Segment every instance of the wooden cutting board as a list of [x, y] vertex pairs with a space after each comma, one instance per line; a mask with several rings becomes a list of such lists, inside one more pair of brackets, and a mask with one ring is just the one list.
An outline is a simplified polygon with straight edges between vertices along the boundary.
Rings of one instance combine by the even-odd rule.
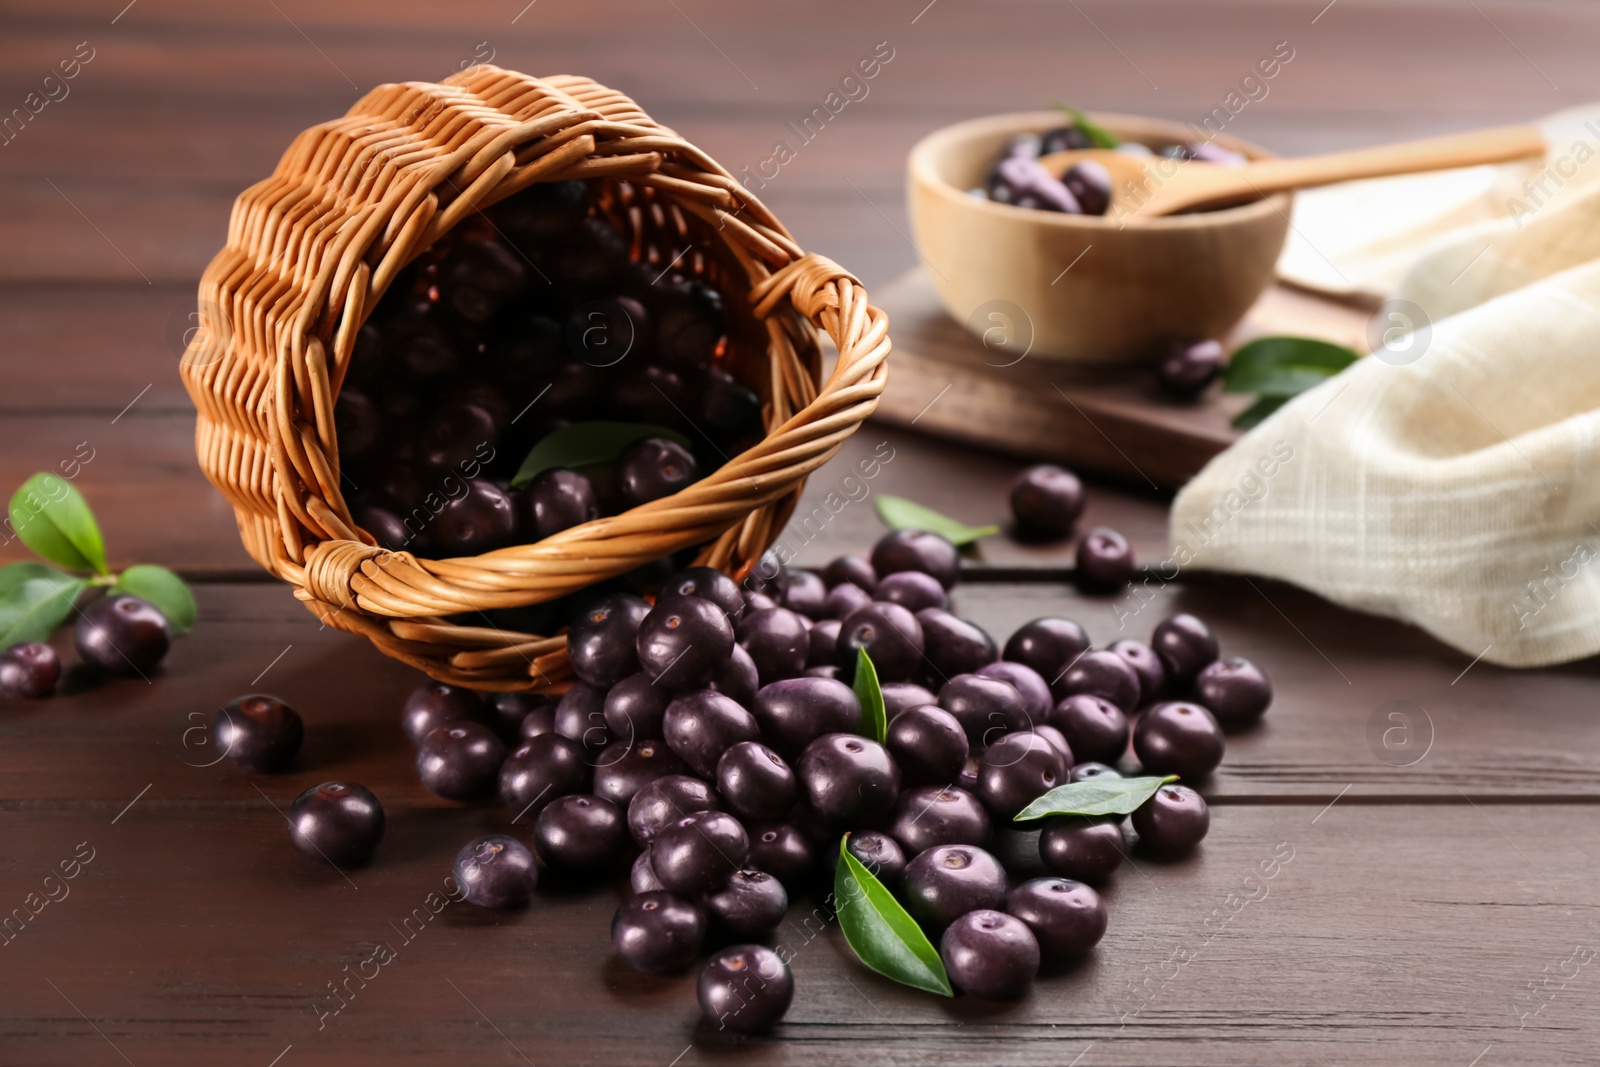
[[[1082, 368], [1029, 355], [1012, 364], [1010, 355], [989, 350], [945, 312], [924, 272], [917, 268], [872, 296], [889, 315], [893, 347], [889, 384], [875, 417], [884, 421], [1026, 457], [1043, 459], [1162, 490], [1176, 490], [1241, 434], [1230, 426], [1231, 419], [1251, 403], [1251, 397], [1223, 394], [1215, 387], [1193, 404], [1165, 399], [1150, 368]], [[1315, 336], [1366, 351], [1365, 331], [1372, 308], [1332, 300], [1279, 284], [1266, 292], [1226, 342], [1230, 350], [1255, 337], [1272, 334]]]

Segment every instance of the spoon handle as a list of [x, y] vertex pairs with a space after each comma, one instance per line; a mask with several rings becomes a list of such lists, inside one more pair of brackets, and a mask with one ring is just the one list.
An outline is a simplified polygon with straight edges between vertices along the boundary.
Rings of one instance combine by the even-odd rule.
[[1218, 167], [1213, 175], [1219, 190], [1224, 183], [1239, 193], [1266, 193], [1319, 186], [1354, 180], [1509, 161], [1543, 154], [1547, 148], [1544, 136], [1539, 127], [1524, 125], [1489, 129], [1363, 149], [1305, 157], [1256, 161], [1235, 167]]

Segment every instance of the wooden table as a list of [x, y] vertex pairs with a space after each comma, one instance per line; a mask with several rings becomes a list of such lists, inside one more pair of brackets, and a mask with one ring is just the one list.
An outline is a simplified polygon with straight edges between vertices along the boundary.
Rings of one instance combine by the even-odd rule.
[[[1125, 869], [1109, 893], [1112, 928], [1088, 964], [1044, 979], [1016, 1006], [934, 999], [887, 983], [854, 963], [835, 931], [808, 938], [802, 905], [787, 929], [799, 994], [773, 1036], [736, 1042], [696, 1029], [691, 977], [647, 978], [613, 962], [606, 930], [618, 893], [543, 894], [527, 912], [501, 916], [450, 905], [409, 941], [395, 931], [440, 886], [459, 843], [507, 823], [506, 812], [439, 802], [418, 786], [395, 712], [416, 677], [349, 636], [324, 630], [242, 554], [228, 510], [197, 474], [175, 357], [197, 276], [222, 239], [231, 198], [269, 170], [292, 135], [381, 81], [438, 77], [483, 58], [533, 72], [581, 71], [626, 91], [733, 169], [755, 164], [881, 40], [895, 52], [876, 80], [762, 192], [801, 240], [881, 286], [914, 264], [901, 197], [903, 155], [917, 136], [952, 120], [1049, 101], [1191, 119], [1219, 105], [1258, 58], [1286, 39], [1296, 57], [1229, 129], [1289, 154], [1519, 120], [1600, 96], [1599, 9], [1579, 4], [1308, 2], [980, 4], [965, 0], [757, 5], [712, 0], [417, 2], [10, 0], [0, 18], [0, 113], [10, 114], [63, 58], [93, 56], [0, 153], [0, 488], [90, 449], [79, 483], [98, 509], [117, 561], [164, 561], [197, 580], [204, 620], [152, 681], [91, 686], [74, 676], [56, 701], [0, 712], [0, 911], [25, 906], [59, 862], [93, 853], [69, 889], [0, 946], [0, 1063], [11, 1064], [729, 1064], [1423, 1063], [1459, 1066], [1593, 1061], [1600, 1049], [1600, 933], [1594, 664], [1517, 674], [1476, 663], [1405, 626], [1347, 612], [1285, 587], [1216, 578], [1168, 585], [1128, 629], [1142, 636], [1168, 610], [1197, 610], [1215, 623], [1226, 649], [1268, 665], [1280, 693], [1264, 727], [1235, 739], [1211, 787], [1214, 831], [1194, 858]], [[989, 539], [958, 607], [998, 634], [1045, 612], [1078, 616], [1099, 641], [1119, 635], [1108, 603], [1071, 592], [1065, 551]], [[1012, 461], [869, 424], [848, 448], [895, 447], [878, 485], [973, 521], [1000, 515]], [[369, 784], [386, 802], [391, 828], [379, 860], [347, 881], [290, 854], [281, 809], [305, 786], [338, 775]], [[280, 693], [307, 717], [309, 738], [293, 772], [256, 778], [215, 765], [186, 732], [223, 701], [254, 688]], [[1165, 543], [1163, 500], [1097, 484], [1088, 520], [1120, 526], [1152, 560]], [[808, 563], [867, 546], [880, 530], [866, 505], [852, 505], [801, 552]], [[1373, 718], [1394, 701], [1409, 709], [1426, 756], [1404, 767], [1371, 738]], [[314, 1004], [386, 939], [398, 957], [321, 1026]], [[824, 469], [810, 491], [819, 498], [838, 476]]]

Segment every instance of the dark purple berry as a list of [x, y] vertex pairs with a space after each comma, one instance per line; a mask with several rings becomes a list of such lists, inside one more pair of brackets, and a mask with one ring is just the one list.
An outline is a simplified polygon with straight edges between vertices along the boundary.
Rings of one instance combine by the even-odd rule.
[[838, 557], [829, 563], [822, 575], [824, 583], [830, 591], [843, 583], [853, 584], [869, 594], [873, 593], [879, 579], [871, 563], [864, 557], [857, 555], [846, 555]]
[[217, 750], [238, 766], [257, 772], [271, 772], [283, 768], [299, 750], [304, 734], [302, 721], [295, 711], [276, 697], [263, 694], [252, 694], [236, 698], [214, 715], [212, 724]]
[[437, 727], [426, 736], [419, 747], [416, 762], [417, 771], [423, 786], [440, 797], [455, 800], [481, 799], [494, 791], [505, 753], [504, 745], [493, 731], [481, 723], [457, 723]]
[[53, 648], [41, 642], [29, 641], [12, 645], [0, 654], [0, 697], [12, 699], [40, 699], [53, 694], [61, 674], [60, 660]]
[[579, 742], [592, 758], [603, 750], [613, 739], [605, 721], [604, 710], [605, 690], [582, 682], [574, 682], [560, 698], [555, 708], [553, 722], [555, 732]]
[[1106, 930], [1108, 917], [1106, 908], [1097, 891], [1080, 882], [1056, 877], [1032, 879], [1012, 889], [1006, 900], [1006, 911], [1025, 923], [1036, 938], [1044, 958], [1057, 961], [1077, 959], [1097, 945]]
[[1186, 691], [1203, 668], [1216, 660], [1219, 652], [1218, 641], [1208, 626], [1200, 619], [1190, 614], [1178, 614], [1161, 621], [1153, 631], [1150, 644], [1160, 658], [1167, 671], [1169, 681], [1177, 692]]
[[432, 536], [443, 552], [459, 555], [476, 555], [510, 544], [516, 531], [515, 511], [509, 497], [493, 483], [484, 479], [473, 479], [466, 482], [466, 491], [460, 496], [448, 501], [440, 508], [433, 525]]
[[1086, 215], [1104, 215], [1109, 207], [1111, 195], [1111, 176], [1105, 166], [1096, 160], [1088, 159], [1075, 164], [1062, 174], [1061, 181], [1072, 194]]
[[979, 909], [960, 916], [944, 932], [940, 946], [941, 956], [952, 984], [963, 992], [988, 999], [1003, 1000], [1018, 999], [1027, 992], [1040, 964], [1040, 947], [1028, 926], [1018, 918], [997, 910]]
[[823, 613], [826, 618], [841, 620], [871, 605], [873, 601], [870, 593], [851, 583], [846, 582], [835, 586], [829, 590], [824, 602]]
[[1122, 830], [1117, 821], [1061, 816], [1046, 821], [1039, 840], [1040, 859], [1045, 868], [1054, 874], [1079, 881], [1101, 884], [1123, 863], [1126, 847]]
[[1046, 722], [1061, 732], [1078, 760], [1114, 763], [1126, 752], [1129, 736], [1129, 722], [1119, 707], [1103, 698], [1087, 694], [1066, 697], [1047, 715]]
[[567, 640], [567, 652], [574, 673], [583, 681], [603, 688], [611, 686], [639, 670], [635, 644], [639, 626], [651, 609], [650, 603], [630, 594], [615, 594], [599, 601], [582, 613], [569, 629]]
[[869, 739], [852, 734], [835, 733], [821, 736], [806, 747], [799, 760], [797, 770], [806, 801], [814, 812], [824, 820], [836, 824], [853, 824], [889, 810], [899, 795], [900, 779], [898, 768], [884, 747]]
[[891, 722], [900, 713], [910, 708], [937, 704], [937, 694], [921, 685], [908, 682], [889, 682], [880, 684], [880, 691], [885, 703], [886, 717]]
[[552, 702], [535, 707], [521, 720], [518, 733], [521, 740], [525, 741], [541, 734], [555, 732], [555, 712], [557, 704]]
[[1054, 689], [1058, 680], [1073, 661], [1091, 647], [1089, 638], [1082, 626], [1072, 620], [1056, 617], [1044, 617], [1032, 621], [1015, 631], [1006, 644], [1003, 653], [1003, 660], [1020, 663], [1034, 670]]
[[290, 808], [291, 842], [305, 857], [339, 867], [362, 865], [370, 860], [385, 832], [385, 817], [381, 804], [371, 791], [356, 783], [328, 782], [308, 789], [297, 797]]
[[997, 908], [1002, 906], [1007, 886], [1006, 871], [990, 853], [974, 845], [937, 845], [919, 853], [908, 863], [902, 886], [903, 901], [908, 912], [931, 934], [941, 931], [962, 915], [977, 909]]
[[1133, 548], [1126, 538], [1117, 531], [1104, 527], [1097, 527], [1086, 532], [1077, 545], [1075, 579], [1081, 591], [1093, 593], [1107, 593], [1126, 586], [1138, 574]]
[[939, 691], [939, 705], [955, 717], [961, 724], [972, 746], [978, 748], [988, 745], [1004, 734], [1027, 729], [1029, 725], [1021, 694], [1008, 683], [974, 674], [963, 674], [950, 679]]
[[930, 667], [934, 679], [941, 682], [960, 674], [973, 673], [998, 660], [998, 651], [993, 640], [987, 632], [973, 623], [940, 608], [927, 608], [915, 613], [922, 628], [924, 643], [925, 667]]
[[1177, 340], [1170, 342], [1157, 367], [1158, 380], [1163, 391], [1177, 398], [1194, 399], [1222, 374], [1224, 363], [1223, 346], [1217, 340], [1201, 340]]
[[591, 795], [581, 794], [558, 797], [543, 808], [534, 827], [539, 857], [550, 866], [577, 871], [591, 871], [609, 867], [619, 862], [627, 843], [627, 827], [621, 810], [610, 802]]
[[1112, 767], [1102, 762], [1088, 761], [1075, 764], [1069, 772], [1069, 781], [1074, 782], [1108, 779], [1119, 779], [1123, 776]]
[[666, 891], [643, 891], [619, 906], [612, 923], [612, 941], [618, 956], [631, 967], [649, 973], [668, 973], [684, 969], [697, 958], [705, 938], [706, 922], [701, 910], [688, 901]]
[[1167, 784], [1132, 814], [1130, 821], [1142, 847], [1158, 853], [1176, 854], [1192, 849], [1206, 836], [1210, 821], [1208, 806], [1198, 793], [1185, 785]]
[[484, 405], [463, 400], [444, 404], [422, 427], [417, 446], [422, 467], [439, 480], [447, 491], [456, 489], [460, 484], [455, 471], [469, 469], [479, 456], [491, 454], [501, 435], [501, 423], [497, 422], [495, 414]]
[[513, 821], [535, 813], [558, 797], [583, 791], [588, 783], [590, 770], [586, 754], [578, 742], [551, 731], [529, 738], [506, 758], [499, 769], [499, 795], [503, 804], [513, 812]]
[[639, 506], [677, 493], [698, 479], [698, 466], [689, 451], [675, 442], [662, 438], [646, 438], [628, 447], [619, 458], [619, 489], [628, 506]]
[[717, 761], [730, 747], [742, 741], [756, 741], [762, 736], [756, 718], [742, 706], [723, 694], [710, 690], [697, 690], [679, 697], [669, 704], [663, 719], [663, 736], [673, 751], [699, 775], [709, 778], [714, 775]]
[[663, 829], [650, 842], [651, 863], [657, 877], [668, 890], [692, 898], [712, 891], [724, 884], [733, 873], [743, 865], [749, 850], [749, 841], [745, 830], [733, 816], [722, 812], [708, 811], [685, 816]]
[[979, 676], [1003, 681], [1015, 688], [1023, 699], [1024, 710], [1029, 720], [1035, 723], [1043, 722], [1055, 701], [1048, 683], [1033, 668], [1005, 659], [982, 666], [973, 672]]
[[717, 669], [707, 687], [722, 694], [748, 708], [753, 702], [760, 686], [759, 672], [753, 660], [743, 647], [735, 644], [727, 658]]
[[784, 1016], [793, 1000], [793, 980], [787, 965], [779, 955], [769, 948], [753, 944], [730, 947], [713, 955], [702, 971], [697, 982], [697, 995], [705, 1022], [715, 1028], [751, 1033], [770, 1029]]
[[627, 821], [630, 833], [637, 844], [644, 848], [664, 828], [687, 816], [716, 808], [719, 800], [708, 784], [693, 776], [674, 774], [657, 778], [634, 794], [627, 810]]
[[80, 611], [75, 630], [75, 645], [82, 661], [102, 674], [122, 676], [142, 676], [156, 667], [170, 649], [171, 631], [167, 619], [152, 603], [131, 595], [117, 594], [101, 598]]
[[748, 866], [771, 874], [792, 888], [798, 886], [813, 870], [815, 863], [815, 853], [810, 843], [798, 829], [786, 823], [760, 825], [749, 831], [750, 849], [746, 862]]
[[1159, 775], [1174, 774], [1187, 781], [1197, 781], [1206, 777], [1221, 761], [1225, 746], [1223, 735], [1217, 722], [1210, 712], [1200, 705], [1186, 702], [1168, 702], [1153, 706], [1141, 716], [1133, 732], [1133, 749], [1147, 773]]
[[720, 607], [732, 625], [737, 623], [746, 608], [738, 584], [726, 574], [714, 568], [699, 566], [681, 571], [667, 582], [662, 590], [662, 596], [696, 596], [710, 601]]
[[943, 785], [954, 781], [969, 755], [969, 740], [960, 721], [952, 714], [931, 703], [902, 710], [888, 721], [885, 744], [901, 771], [904, 786]]
[[810, 634], [800, 615], [785, 608], [750, 611], [740, 623], [738, 629], [738, 643], [749, 655], [756, 667], [762, 685], [782, 679], [795, 677], [806, 667], [810, 649]]
[[564, 330], [568, 354], [593, 368], [614, 368], [635, 351], [642, 349], [651, 331], [648, 315], [642, 304], [630, 297], [622, 296], [588, 301], [573, 310], [566, 322]]
[[853, 613], [843, 620], [836, 652], [835, 665], [849, 677], [853, 677], [859, 650], [864, 648], [870, 657], [881, 681], [906, 681], [926, 662], [923, 657], [924, 639], [921, 625], [916, 616], [898, 605], [876, 602]]
[[1068, 766], [1060, 752], [1040, 735], [1030, 732], [1019, 732], [1001, 736], [981, 754], [978, 778], [978, 796], [997, 820], [1009, 820], [1032, 801], [1065, 781]]
[[721, 755], [716, 768], [716, 781], [718, 792], [732, 812], [745, 819], [763, 821], [782, 817], [798, 798], [798, 788], [794, 772], [775, 751], [757, 742], [748, 741], [736, 744]]
[[850, 687], [835, 679], [819, 678], [795, 678], [777, 681], [763, 687], [757, 694], [752, 710], [758, 723], [760, 738], [781, 754], [797, 755], [812, 742], [826, 734], [855, 732], [861, 725], [861, 710], [859, 701]]
[[902, 794], [894, 811], [890, 832], [909, 857], [943, 845], [987, 846], [992, 833], [992, 821], [982, 803], [970, 792], [954, 785], [921, 787]]
[[1024, 470], [1011, 485], [1010, 504], [1020, 532], [1038, 538], [1060, 539], [1069, 536], [1084, 508], [1084, 493], [1080, 480], [1069, 471], [1054, 465], [1040, 465]]
[[676, 596], [662, 599], [641, 622], [636, 636], [636, 650], [641, 667], [659, 684], [678, 691], [705, 686], [729, 657], [735, 642], [734, 632], [722, 609], [710, 600], [694, 596]]
[[609, 689], [604, 698], [602, 715], [606, 726], [612, 735], [626, 744], [645, 738], [658, 738], [662, 736], [662, 724], [666, 708], [673, 696], [665, 687], [656, 684], [649, 674], [641, 672], [623, 679]]
[[639, 894], [663, 890], [664, 888], [655, 874], [651, 864], [648, 850], [644, 850], [636, 856], [630, 869], [629, 882], [630, 890], [635, 894]]
[[[862, 830], [850, 833], [846, 846], [847, 851], [883, 884], [893, 890], [899, 885], [903, 877], [907, 859], [899, 844], [890, 835], [871, 830]], [[832, 856], [835, 864], [839, 861], [836, 851]]]
[[1043, 722], [1037, 722], [1030, 728], [1030, 732], [1044, 739], [1062, 758], [1064, 767], [1068, 769], [1069, 776], [1074, 760], [1070, 744], [1060, 730]]
[[[543, 708], [548, 714], [548, 723], [553, 730], [554, 702], [547, 696], [526, 692], [496, 692], [485, 696], [486, 721], [508, 744], [516, 741], [523, 735], [523, 724], [529, 715]], [[535, 725], [534, 733], [543, 732]]]
[[788, 895], [781, 880], [772, 874], [756, 869], [742, 869], [734, 873], [722, 887], [711, 892], [705, 898], [705, 907], [715, 928], [724, 936], [735, 938], [763, 937], [772, 932], [782, 921], [788, 909]]
[[900, 571], [916, 571], [932, 575], [947, 591], [956, 584], [959, 574], [959, 553], [953, 544], [939, 534], [918, 530], [903, 529], [893, 531], [881, 538], [872, 548], [871, 566], [879, 579]]
[[1113, 643], [1105, 650], [1123, 658], [1134, 671], [1139, 681], [1139, 693], [1138, 704], [1125, 710], [1131, 711], [1160, 699], [1166, 684], [1166, 670], [1150, 645], [1135, 640], [1123, 639]]
[[828, 591], [820, 576], [810, 570], [790, 570], [790, 583], [782, 606], [812, 619], [818, 619], [824, 617], [826, 596]]
[[430, 682], [415, 690], [408, 696], [402, 714], [402, 727], [413, 744], [418, 744], [434, 729], [440, 726], [468, 722], [482, 722], [485, 717], [485, 706], [477, 693], [463, 687], [435, 681]]
[[1140, 677], [1124, 657], [1108, 651], [1092, 650], [1082, 654], [1062, 675], [1056, 689], [1063, 697], [1082, 694], [1100, 697], [1126, 711], [1138, 708], [1141, 691]]
[[944, 588], [933, 575], [907, 570], [888, 575], [879, 582], [873, 594], [875, 600], [898, 604], [915, 614], [929, 608], [948, 609], [949, 601]]
[[1085, 149], [1095, 147], [1086, 135], [1074, 124], [1051, 129], [1040, 136], [1040, 144], [1035, 154], [1051, 154], [1064, 151]]
[[552, 468], [541, 472], [520, 490], [517, 503], [523, 536], [529, 541], [538, 541], [578, 525], [598, 519], [601, 514], [599, 499], [592, 482], [581, 473], [563, 468]]
[[648, 739], [636, 742], [621, 750], [621, 756], [608, 754], [595, 764], [592, 793], [627, 809], [634, 796], [644, 788], [663, 776], [680, 774], [687, 768], [662, 740]]
[[1241, 728], [1255, 722], [1264, 714], [1272, 700], [1272, 687], [1266, 675], [1252, 662], [1239, 656], [1214, 661], [1202, 669], [1197, 676], [1194, 687], [1196, 700], [1209, 709], [1224, 728]]
[[516, 838], [502, 834], [490, 834], [478, 838], [462, 848], [455, 859], [454, 876], [467, 902], [482, 907], [500, 909], [517, 908], [527, 903], [537, 882], [537, 866], [532, 852]]
[[808, 633], [808, 651], [806, 667], [832, 666], [842, 622], [836, 619], [821, 619], [814, 623]]

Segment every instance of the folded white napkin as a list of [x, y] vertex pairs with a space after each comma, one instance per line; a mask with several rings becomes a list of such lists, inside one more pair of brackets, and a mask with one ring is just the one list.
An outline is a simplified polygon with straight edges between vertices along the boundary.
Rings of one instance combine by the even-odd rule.
[[1409, 620], [1470, 656], [1503, 665], [1536, 667], [1600, 653], [1600, 105], [1554, 116], [1543, 123], [1551, 149], [1543, 161], [1359, 183], [1300, 195], [1280, 274], [1305, 285], [1407, 301], [1380, 310], [1377, 354], [1290, 402], [1210, 463], [1178, 496], [1171, 515], [1175, 565], [1286, 579], [1350, 607]]

